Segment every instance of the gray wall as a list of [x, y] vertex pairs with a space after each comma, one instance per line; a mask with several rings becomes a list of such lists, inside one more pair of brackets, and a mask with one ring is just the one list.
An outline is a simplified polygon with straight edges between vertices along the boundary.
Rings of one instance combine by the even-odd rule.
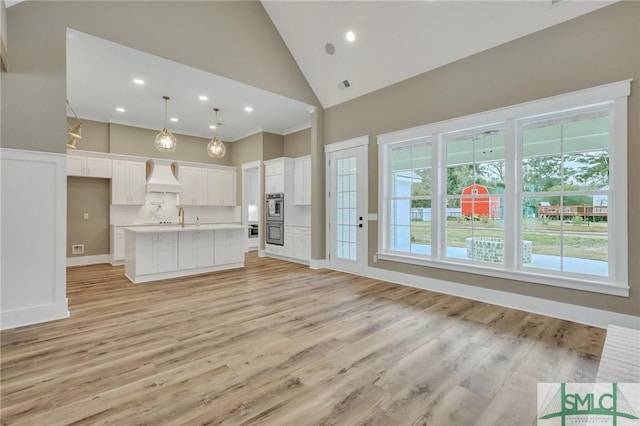
[[[110, 134], [109, 138], [110, 142], [110, 152], [114, 153], [147, 157], [152, 158], [161, 158], [219, 165], [231, 165], [231, 151], [228, 143], [225, 143], [227, 150], [227, 154], [220, 159], [212, 158], [207, 154], [206, 149], [209, 139], [179, 134], [175, 133], [177, 144], [176, 151], [167, 153], [155, 150], [154, 141], [155, 137], [160, 130], [153, 130], [115, 124], [109, 124]], [[78, 146], [81, 146], [79, 141]]]
[[283, 153], [285, 157], [295, 158], [310, 155], [311, 153], [311, 128], [309, 128], [285, 135], [284, 138]]
[[[76, 140], [76, 148], [80, 150], [93, 151], [108, 153], [110, 144], [110, 124], [108, 123], [82, 119], [82, 139]], [[73, 127], [77, 124], [77, 120], [72, 117], [67, 117], [67, 121], [70, 126]]]
[[[633, 78], [632, 94], [629, 100], [628, 182], [629, 190], [629, 256], [630, 298], [625, 298], [559, 288], [404, 264], [380, 261], [369, 266], [536, 297], [634, 315], [640, 315], [640, 264], [634, 260], [640, 259], [640, 222], [636, 219], [640, 207], [640, 194], [636, 189], [640, 176], [640, 169], [636, 164], [640, 156], [640, 96], [638, 92], [640, 77], [640, 2], [620, 2], [575, 19], [461, 60], [326, 110], [324, 124], [325, 144], [370, 134], [369, 155], [369, 212], [376, 213], [378, 204], [378, 150], [375, 135], [484, 111], [626, 79]], [[368, 262], [377, 249], [377, 224], [372, 221], [368, 237], [369, 245]], [[323, 215], [324, 197], [314, 197], [313, 213]]]
[[268, 160], [283, 157], [284, 155], [284, 137], [281, 135], [263, 132], [263, 160]]
[[[83, 256], [102, 255], [110, 253], [110, 229], [109, 224], [110, 184], [109, 179], [102, 179], [78, 177], [67, 177], [67, 257], [76, 257], [71, 255], [71, 244], [84, 244], [85, 250]], [[84, 220], [84, 213], [89, 213], [89, 218]]]
[[236, 188], [237, 188], [236, 200], [238, 200], [238, 204], [242, 203], [243, 174], [241, 168], [242, 164], [255, 161], [262, 161], [263, 143], [263, 133], [260, 132], [236, 141], [231, 144], [231, 157], [232, 161], [231, 165], [238, 167], [237, 180]]

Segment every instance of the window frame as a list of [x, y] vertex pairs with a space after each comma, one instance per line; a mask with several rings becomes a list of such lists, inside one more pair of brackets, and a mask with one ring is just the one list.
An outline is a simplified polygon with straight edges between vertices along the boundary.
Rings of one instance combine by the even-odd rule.
[[[389, 202], [401, 200], [408, 200], [410, 203], [414, 200], [424, 200], [428, 199], [432, 204], [436, 196], [433, 192], [433, 188], [438, 188], [434, 184], [433, 180], [437, 172], [433, 169], [433, 162], [429, 166], [432, 191], [430, 195], [426, 196], [416, 196], [412, 195], [408, 196], [399, 196], [393, 194], [393, 190], [389, 185]], [[389, 151], [391, 156], [394, 148], [403, 148], [407, 147], [412, 148], [417, 145], [422, 144], [426, 144], [429, 148], [431, 152], [431, 156], [433, 159], [436, 141], [429, 136], [416, 140], [408, 141], [395, 144]], [[387, 223], [387, 234], [391, 239], [392, 229], [393, 226], [398, 226], [397, 223], [392, 222], [392, 216], [389, 212]], [[421, 255], [430, 259], [432, 255]], [[433, 216], [434, 210], [432, 206], [431, 210], [432, 218]], [[413, 189], [412, 184], [410, 184], [410, 193]], [[433, 244], [431, 244], [431, 253], [434, 249]], [[389, 169], [389, 173], [393, 174], [393, 170]], [[404, 252], [394, 251], [394, 253], [402, 253]], [[433, 227], [432, 225], [430, 232], [433, 232]], [[387, 180], [388, 185], [392, 180]], [[408, 228], [412, 228], [410, 224]], [[414, 170], [413, 166], [411, 170]]]
[[[379, 147], [378, 248], [378, 259], [458, 271], [547, 285], [627, 297], [629, 293], [628, 274], [627, 173], [627, 106], [631, 80], [624, 80], [618, 82], [484, 112], [384, 134], [377, 137]], [[598, 275], [572, 273], [521, 266], [522, 250], [518, 247], [522, 237], [522, 213], [519, 207], [522, 202], [522, 176], [520, 132], [520, 123], [538, 116], [568, 112], [592, 106], [611, 104], [609, 156], [610, 160], [608, 213], [610, 222], [616, 224], [608, 228], [609, 248], [609, 275], [600, 279]], [[499, 126], [504, 127], [505, 139], [505, 170], [504, 215], [505, 243], [503, 264], [493, 264], [446, 257], [446, 158], [446, 150], [443, 134], [484, 127]], [[390, 189], [391, 151], [395, 145], [416, 143], [429, 137], [432, 143], [432, 203], [431, 256], [422, 256], [410, 253], [389, 250], [390, 217], [389, 212]], [[516, 230], [507, 233], [507, 229]]]

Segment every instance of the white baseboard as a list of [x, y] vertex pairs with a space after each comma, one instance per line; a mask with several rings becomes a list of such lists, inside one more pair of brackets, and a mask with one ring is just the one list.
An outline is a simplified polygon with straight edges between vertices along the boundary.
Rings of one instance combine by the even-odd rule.
[[104, 263], [111, 263], [111, 255], [106, 254], [104, 255], [83, 256], [77, 257], [68, 257], [66, 261], [67, 267], [79, 266], [99, 264]]
[[506, 307], [589, 325], [606, 329], [610, 325], [616, 325], [640, 330], [640, 317], [544, 299], [462, 284], [376, 268], [368, 267], [366, 271], [367, 277], [432, 291], [466, 298]]
[[71, 315], [68, 310], [68, 303], [66, 297], [56, 304], [28, 307], [12, 311], [2, 311], [0, 321], [2, 330], [10, 329], [40, 323], [67, 318]]
[[291, 257], [283, 255], [276, 253], [265, 252], [265, 256], [263, 257], [268, 257], [276, 259], [304, 265], [309, 266], [309, 261], [304, 260]]
[[261, 257], [268, 257], [268, 256], [265, 250], [263, 249], [258, 249], [258, 256]]
[[311, 259], [309, 265], [311, 269], [326, 269], [329, 267], [328, 263], [326, 259]]
[[139, 284], [148, 282], [189, 276], [226, 270], [243, 268], [245, 266], [244, 261], [241, 262], [231, 263], [213, 266], [196, 268], [184, 270], [180, 270], [133, 276], [125, 272], [125, 277], [135, 284]]

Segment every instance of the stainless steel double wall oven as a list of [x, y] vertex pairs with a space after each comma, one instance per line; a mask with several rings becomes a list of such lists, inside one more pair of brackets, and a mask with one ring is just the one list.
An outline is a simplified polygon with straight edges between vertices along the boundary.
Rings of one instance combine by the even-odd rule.
[[266, 229], [265, 236], [265, 242], [269, 244], [280, 245], [284, 245], [284, 193], [273, 193], [271, 194], [266, 194], [265, 225]]

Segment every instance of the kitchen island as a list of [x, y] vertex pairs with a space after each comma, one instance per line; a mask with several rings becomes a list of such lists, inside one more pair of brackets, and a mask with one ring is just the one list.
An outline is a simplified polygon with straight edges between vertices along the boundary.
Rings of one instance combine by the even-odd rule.
[[199, 225], [140, 226], [124, 228], [125, 234], [125, 276], [131, 281], [136, 284], [145, 282], [244, 267], [244, 239], [246, 228], [239, 224], [205, 224]]

